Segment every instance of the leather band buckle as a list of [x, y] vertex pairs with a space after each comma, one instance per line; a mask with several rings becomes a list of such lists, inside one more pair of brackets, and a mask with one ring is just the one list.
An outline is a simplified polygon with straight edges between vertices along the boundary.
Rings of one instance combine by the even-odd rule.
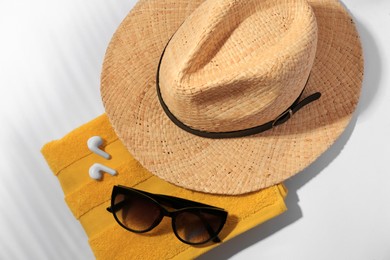
[[293, 113], [292, 109], [289, 109], [287, 110], [280, 115], [274, 120], [272, 124], [272, 128], [285, 122], [292, 117]]

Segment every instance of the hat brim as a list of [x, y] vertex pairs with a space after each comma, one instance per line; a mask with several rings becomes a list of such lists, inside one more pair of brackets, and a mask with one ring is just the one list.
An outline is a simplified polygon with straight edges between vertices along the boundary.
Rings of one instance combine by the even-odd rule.
[[114, 35], [107, 50], [102, 73], [101, 93], [106, 112], [117, 134], [132, 155], [146, 168], [154, 174], [171, 183], [190, 189], [209, 193], [226, 194], [240, 194], [258, 190], [279, 183], [301, 171], [314, 161], [333, 144], [347, 126], [357, 105], [360, 95], [363, 76], [363, 58], [360, 40], [353, 21], [343, 6], [336, 0], [309, 0], [316, 16], [318, 27], [318, 43], [316, 56], [309, 81], [306, 87], [304, 96], [316, 92], [321, 92], [321, 98], [298, 112], [287, 122], [263, 133], [247, 137], [228, 139], [211, 139], [195, 136], [177, 127], [165, 114], [158, 100], [155, 83], [156, 71], [160, 56], [168, 40], [183, 22], [204, 0], [140, 0], [121, 24]]

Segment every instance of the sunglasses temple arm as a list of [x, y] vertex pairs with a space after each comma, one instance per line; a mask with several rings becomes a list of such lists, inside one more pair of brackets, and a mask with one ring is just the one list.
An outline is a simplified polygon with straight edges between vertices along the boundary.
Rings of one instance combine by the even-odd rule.
[[210, 205], [197, 202], [189, 200], [171, 196], [159, 194], [147, 194], [158, 201], [164, 201], [170, 203], [171, 203], [174, 208], [179, 208], [191, 206], [202, 207], [206, 207], [219, 209], [221, 208], [215, 207]]
[[107, 211], [111, 213], [114, 213], [121, 209], [123, 206], [127, 201], [128, 200], [123, 200], [118, 203], [112, 206], [106, 208]]
[[213, 243], [214, 242], [218, 243], [221, 242], [220, 238], [218, 236], [213, 230], [209, 224], [201, 213], [199, 213], [197, 214], [202, 221], [208, 232], [210, 236], [210, 237], [214, 237], [213, 239]]

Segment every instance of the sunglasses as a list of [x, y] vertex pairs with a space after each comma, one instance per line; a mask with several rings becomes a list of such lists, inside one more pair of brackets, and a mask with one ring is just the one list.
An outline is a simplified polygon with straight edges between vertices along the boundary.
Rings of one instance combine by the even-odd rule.
[[172, 228], [177, 238], [181, 241], [187, 244], [194, 245], [204, 244], [210, 241], [217, 242], [221, 242], [218, 236], [226, 221], [228, 213], [223, 209], [193, 201], [166, 195], [154, 194], [139, 190], [119, 185], [113, 187], [111, 199], [111, 206], [106, 209], [115, 216], [114, 217], [120, 226], [132, 232], [139, 233], [144, 233], [150, 231], [160, 223], [164, 216], [172, 218]]

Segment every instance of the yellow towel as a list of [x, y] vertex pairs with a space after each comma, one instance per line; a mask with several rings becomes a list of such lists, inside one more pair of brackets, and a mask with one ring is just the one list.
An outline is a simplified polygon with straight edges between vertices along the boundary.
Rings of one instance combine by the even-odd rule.
[[[136, 234], [125, 230], [118, 225], [111, 214], [105, 210], [110, 202], [110, 198], [113, 185], [119, 184], [155, 193], [159, 193], [186, 198], [226, 209], [229, 213], [227, 221], [220, 235], [222, 241], [226, 241], [280, 214], [286, 210], [284, 201], [287, 191], [283, 184], [276, 185], [258, 192], [237, 196], [226, 196], [206, 194], [187, 190], [168, 183], [156, 177], [143, 168], [128, 152], [119, 140], [112, 128], [105, 114], [74, 130], [61, 139], [48, 143], [42, 148], [42, 152], [50, 167], [60, 182], [65, 196], [65, 200], [74, 215], [80, 222], [89, 238], [89, 243], [97, 259], [193, 259], [220, 244], [210, 244], [198, 247], [190, 246], [179, 241], [172, 232], [169, 218], [165, 218], [160, 225], [150, 232], [143, 234]], [[112, 157], [109, 161], [89, 151], [87, 147], [87, 140], [93, 135], [99, 135], [105, 140], [102, 149], [109, 153]], [[97, 162], [108, 166], [118, 171], [116, 177], [104, 173], [101, 181], [95, 181], [89, 177], [89, 167]]]

